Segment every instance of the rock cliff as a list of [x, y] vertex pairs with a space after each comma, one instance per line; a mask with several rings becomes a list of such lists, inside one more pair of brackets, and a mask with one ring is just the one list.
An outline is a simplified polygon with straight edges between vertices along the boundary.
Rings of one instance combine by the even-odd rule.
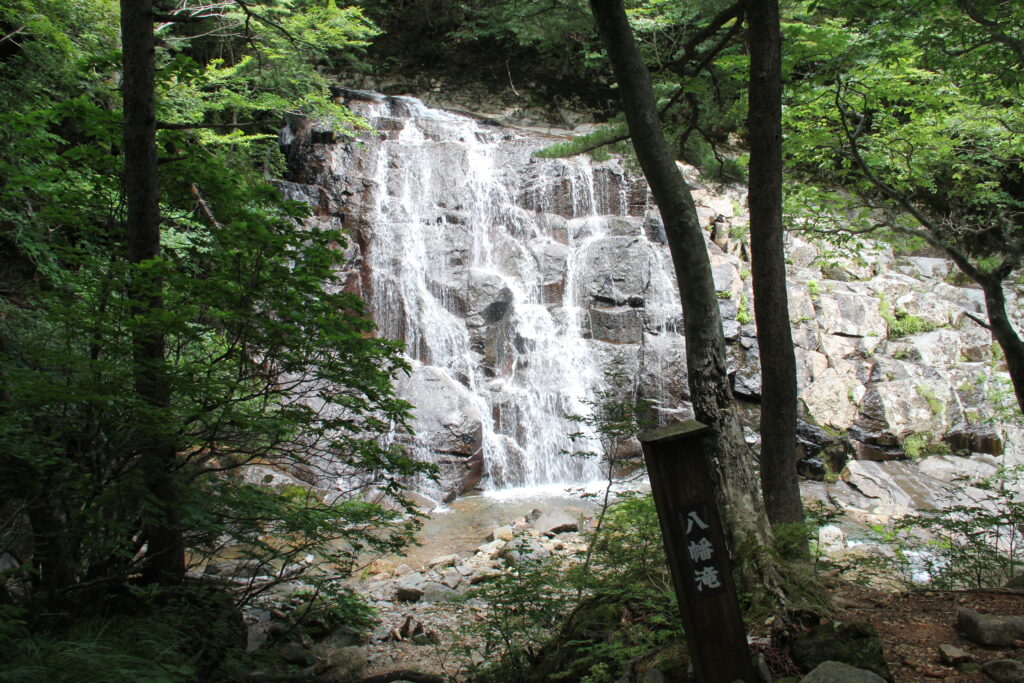
[[[338, 96], [368, 120], [371, 130], [348, 138], [314, 121], [295, 121], [282, 135], [293, 181], [282, 185], [287, 194], [314, 207], [313, 222], [343, 226], [350, 235], [345, 287], [367, 298], [381, 334], [403, 340], [416, 369], [399, 383], [403, 395], [416, 405], [413, 433], [395, 434], [397, 443], [442, 465], [442, 481], [425, 492], [437, 498], [449, 498], [478, 485], [497, 487], [580, 481], [600, 476], [598, 463], [567, 457], [564, 452], [581, 447], [566, 436], [581, 429], [567, 416], [586, 414], [611, 364], [626, 369], [637, 397], [652, 401], [652, 416], [661, 423], [689, 416], [680, 307], [658, 213], [651, 204], [643, 179], [618, 160], [538, 159], [532, 153], [558, 139], [429, 108], [414, 99], [345, 91]], [[1024, 463], [1021, 428], [1001, 419], [1013, 412], [999, 408], [1008, 381], [989, 332], [978, 322], [984, 315], [981, 291], [963, 284], [948, 261], [923, 255], [899, 255], [882, 242], [863, 241], [840, 249], [792, 232], [786, 241], [790, 268], [788, 283], [802, 414], [800, 472], [813, 479], [845, 478], [854, 493], [881, 507], [922, 496], [908, 490], [1003, 464]], [[732, 362], [732, 381], [737, 398], [753, 405], [770, 399], [761, 395], [746, 241], [745, 188], [706, 186], [693, 168], [680, 167], [692, 189], [704, 224]], [[1010, 295], [1012, 316], [1021, 324], [1020, 287]], [[896, 481], [910, 468], [915, 482]]]

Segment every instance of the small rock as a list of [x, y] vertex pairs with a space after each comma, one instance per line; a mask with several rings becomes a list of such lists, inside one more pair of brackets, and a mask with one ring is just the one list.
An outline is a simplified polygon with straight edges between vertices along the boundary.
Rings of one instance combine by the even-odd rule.
[[533, 523], [534, 528], [543, 534], [550, 535], [554, 535], [559, 533], [578, 530], [578, 517], [564, 510], [552, 509], [548, 509], [539, 515]]
[[753, 665], [757, 678], [763, 683], [772, 683], [773, 679], [770, 668], [763, 652], [757, 652], [753, 659]]
[[813, 669], [808, 675], [801, 679], [801, 683], [884, 683], [885, 679], [873, 672], [857, 668], [844, 663], [833, 661], [825, 661]]
[[538, 562], [551, 555], [550, 551], [537, 541], [529, 538], [520, 538], [509, 543], [500, 551], [499, 556], [511, 565], [516, 566], [528, 561]]
[[966, 638], [978, 644], [993, 647], [1012, 647], [1015, 641], [1024, 637], [1024, 617], [988, 615], [979, 613], [967, 608], [959, 608], [957, 615], [957, 628]]
[[449, 567], [455, 565], [460, 558], [457, 554], [452, 554], [435, 557], [428, 562], [428, 566], [439, 569]]
[[510, 541], [513, 537], [513, 530], [512, 526], [502, 526], [494, 528], [488, 536], [488, 541]]
[[967, 652], [951, 644], [940, 644], [938, 648], [940, 659], [944, 665], [955, 665], [970, 661], [971, 657]]
[[458, 592], [438, 582], [426, 582], [423, 586], [423, 591], [421, 597], [421, 601], [431, 603], [446, 602], [457, 596]]
[[406, 575], [411, 573], [414, 571], [408, 564], [402, 563], [393, 570], [392, 574], [397, 577]]
[[449, 588], [454, 589], [458, 588], [459, 584], [462, 583], [462, 574], [455, 569], [448, 569], [441, 575], [440, 582], [441, 583]]
[[505, 547], [506, 541], [498, 539], [482, 545], [477, 548], [477, 552], [481, 553], [488, 556], [494, 556]]
[[986, 662], [982, 666], [982, 670], [996, 683], [1024, 683], [1024, 664], [1019, 661], [1011, 659], [997, 659]]
[[838, 525], [825, 525], [820, 528], [818, 532], [818, 540], [819, 548], [826, 553], [833, 553], [845, 549], [847, 545], [847, 537], [844, 531]]
[[489, 567], [480, 567], [470, 578], [470, 584], [474, 586], [494, 578], [502, 573], [500, 570]]
[[423, 627], [421, 623], [415, 622], [412, 616], [406, 616], [406, 617], [402, 625], [397, 631], [399, 639], [403, 640], [423, 631]]
[[402, 577], [397, 583], [395, 589], [395, 599], [404, 602], [417, 602], [424, 594], [424, 585], [425, 581], [423, 575], [417, 572], [413, 572]]
[[412, 638], [412, 642], [417, 645], [424, 645], [438, 642], [438, 639], [436, 635], [430, 632], [425, 632], [416, 635]]

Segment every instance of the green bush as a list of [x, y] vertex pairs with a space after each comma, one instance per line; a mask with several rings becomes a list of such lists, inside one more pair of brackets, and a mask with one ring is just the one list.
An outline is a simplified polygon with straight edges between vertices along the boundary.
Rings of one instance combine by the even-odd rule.
[[659, 523], [651, 497], [629, 496], [609, 508], [600, 529], [585, 535], [591, 546], [590, 554], [568, 559], [549, 559], [520, 565], [471, 594], [489, 605], [488, 617], [476, 626], [476, 633], [497, 657], [476, 673], [479, 681], [515, 680], [520, 681], [615, 681], [626, 662], [662, 651], [679, 654], [672, 646], [682, 642], [681, 619], [662, 547]]

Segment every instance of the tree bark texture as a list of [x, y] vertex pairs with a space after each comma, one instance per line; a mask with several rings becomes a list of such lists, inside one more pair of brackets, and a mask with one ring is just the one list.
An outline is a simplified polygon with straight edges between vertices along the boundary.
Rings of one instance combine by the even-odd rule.
[[163, 424], [170, 404], [170, 393], [164, 355], [164, 337], [158, 315], [163, 310], [162, 279], [155, 268], [138, 266], [157, 259], [160, 254], [160, 221], [157, 162], [155, 99], [155, 45], [152, 0], [120, 0], [121, 20], [124, 126], [124, 186], [127, 224], [125, 237], [129, 262], [135, 266], [128, 287], [132, 318], [134, 381], [139, 407], [137, 418], [140, 429], [138, 446], [147, 492], [152, 499], [151, 510], [146, 512], [147, 547], [145, 577], [152, 582], [173, 583], [184, 576], [184, 552], [173, 470], [175, 455], [174, 440]]
[[728, 379], [725, 344], [707, 247], [691, 195], [665, 139], [658, 115], [649, 74], [635, 43], [622, 0], [591, 0], [591, 9], [618, 82], [623, 107], [636, 154], [662, 216], [683, 306], [689, 388], [696, 418], [713, 429], [704, 442], [721, 514], [742, 579], [750, 585], [773, 583], [761, 569], [750, 566], [749, 558], [771, 538], [748, 447], [745, 443]]
[[993, 276], [976, 278], [982, 288], [985, 295], [987, 315], [992, 336], [1002, 349], [1013, 386], [1016, 400], [1020, 411], [1024, 414], [1024, 344], [1012, 324], [1006, 311], [1005, 294], [1001, 278]]
[[760, 476], [766, 511], [771, 524], [802, 522], [803, 514], [796, 467], [797, 380], [788, 307], [782, 217], [782, 187], [783, 173], [781, 105], [781, 35], [778, 0], [748, 0], [746, 9], [750, 56], [750, 76], [747, 126], [750, 150], [749, 191], [751, 258], [755, 315], [762, 382], [760, 427], [761, 439]]

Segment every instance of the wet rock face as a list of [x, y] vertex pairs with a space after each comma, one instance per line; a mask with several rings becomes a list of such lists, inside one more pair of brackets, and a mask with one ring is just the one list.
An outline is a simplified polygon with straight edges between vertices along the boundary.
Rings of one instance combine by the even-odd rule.
[[[552, 140], [427, 108], [415, 99], [347, 93], [347, 103], [376, 129], [347, 141], [308, 121], [294, 121], [282, 138], [292, 175], [281, 191], [313, 208], [312, 224], [344, 227], [351, 237], [342, 274], [345, 289], [366, 297], [381, 335], [402, 340], [416, 370], [400, 383], [401, 395], [415, 405], [413, 432], [394, 436], [401, 446], [442, 466], [441, 484], [423, 491], [439, 501], [478, 486], [512, 486], [588, 480], [601, 476], [600, 463], [575, 461], [558, 454], [587, 447], [566, 440], [580, 426], [565, 417], [585, 413], [610, 366], [628, 366], [634, 395], [651, 402], [650, 417], [661, 424], [690, 416], [681, 309], [662, 223], [643, 182], [615, 160], [594, 163], [587, 159], [544, 160], [531, 155]], [[1014, 445], [1008, 425], [979, 426], [994, 416], [989, 401], [1002, 380], [989, 333], [965, 314], [985, 315], [978, 290], [945, 282], [952, 266], [940, 258], [895, 255], [886, 245], [866, 243], [854, 255], [792, 234], [787, 239], [789, 308], [797, 363], [801, 418], [829, 435], [801, 435], [802, 473], [816, 479], [840, 474], [849, 459], [883, 463], [948, 450], [956, 454], [1003, 454], [1009, 462], [1024, 461], [1024, 446]], [[679, 166], [693, 192], [706, 239], [729, 355], [729, 370], [735, 396], [751, 405], [768, 400], [761, 385], [747, 246], [741, 236], [748, 220], [743, 187], [707, 188], [692, 167]], [[896, 338], [889, 329], [893, 317], [918, 319], [924, 332]], [[1020, 324], [1019, 292], [1009, 291], [1008, 313]]]
[[[645, 182], [615, 160], [598, 163], [586, 159], [542, 160], [531, 154], [551, 141], [424, 107], [418, 100], [345, 92], [349, 104], [377, 130], [348, 141], [320, 134], [318, 124], [295, 122], [283, 136], [295, 179], [287, 190], [345, 226], [353, 236], [359, 266], [345, 270], [346, 288], [366, 296], [381, 335], [402, 340], [416, 370], [399, 384], [401, 395], [415, 405], [412, 429], [395, 437], [410, 453], [441, 465], [441, 485], [425, 484], [428, 494], [440, 500], [465, 492], [486, 478], [490, 485], [504, 486], [592, 480], [600, 475], [600, 463], [565, 457], [564, 451], [593, 450], [597, 443], [572, 443], [567, 436], [581, 429], [567, 417], [584, 414], [603, 381], [604, 368], [619, 357], [638, 358], [637, 377], [678, 371], [681, 343], [679, 305], [660, 222], [651, 208]], [[642, 391], [655, 398], [664, 420], [683, 411], [682, 376], [659, 379]], [[650, 333], [659, 335], [659, 343], [644, 351]], [[733, 287], [734, 271], [721, 275]]]

